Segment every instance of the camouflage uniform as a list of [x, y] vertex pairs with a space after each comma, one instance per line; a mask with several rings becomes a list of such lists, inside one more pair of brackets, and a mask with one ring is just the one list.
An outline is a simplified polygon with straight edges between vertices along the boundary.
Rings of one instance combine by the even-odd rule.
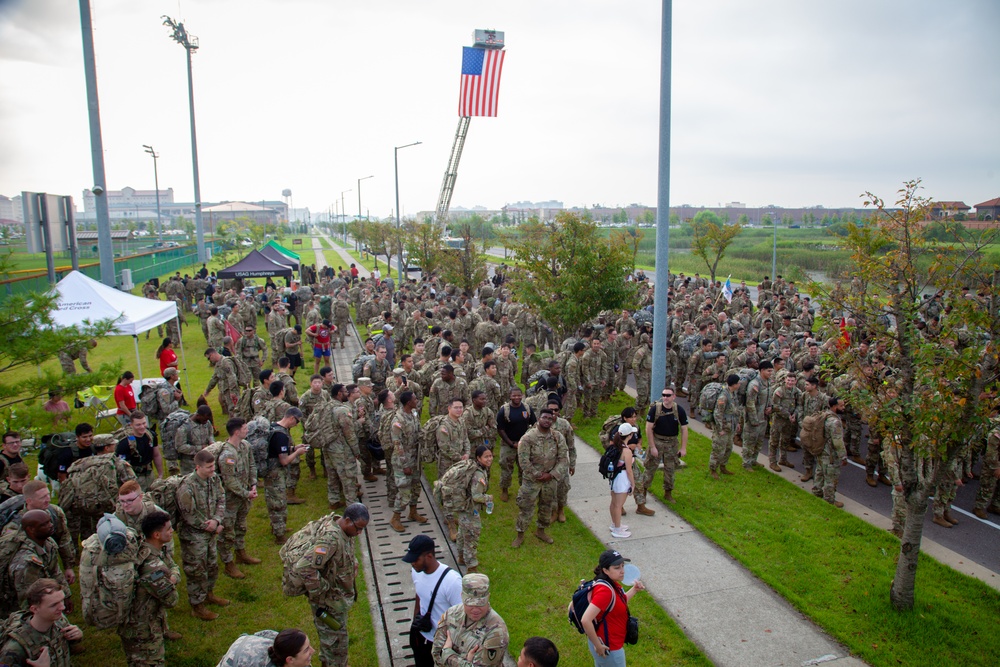
[[[128, 527], [135, 531], [138, 535], [142, 536], [141, 526], [143, 519], [154, 511], [165, 511], [152, 501], [144, 498], [142, 504], [142, 509], [138, 515], [131, 515], [124, 511], [119, 502], [115, 511], [115, 516], [121, 520]], [[174, 549], [174, 542], [172, 541], [164, 545], [162, 552], [158, 555], [166, 563], [174, 574], [180, 579], [180, 570], [173, 557]]]
[[[375, 399], [376, 395], [373, 391], [366, 396], [363, 392], [352, 407], [358, 438], [358, 460], [361, 466], [362, 477], [368, 478], [372, 476], [377, 465], [373, 458], [368, 446], [369, 442], [377, 437], [375, 430], [376, 412]], [[358, 419], [358, 407], [364, 407], [364, 422]]]
[[[789, 388], [782, 384], [774, 390], [772, 397], [772, 415], [769, 445], [769, 461], [772, 466], [780, 464], [787, 464], [787, 452], [801, 419], [801, 391], [796, 387]], [[773, 381], [777, 385], [778, 380]]]
[[567, 391], [563, 398], [563, 405], [561, 411], [567, 420], [571, 421], [575, 415], [578, 395], [583, 383], [581, 377], [581, 359], [574, 354], [570, 354], [562, 373], [565, 377]]
[[582, 405], [584, 417], [596, 417], [598, 401], [603, 391], [603, 374], [602, 370], [603, 358], [599, 352], [591, 348], [584, 353], [580, 361], [581, 381], [584, 387]]
[[470, 500], [467, 508], [458, 514], [458, 530], [457, 547], [466, 567], [478, 567], [478, 545], [481, 533], [481, 513], [485, 511], [486, 503], [492, 501], [492, 496], [487, 493], [489, 486], [489, 470], [483, 468], [478, 463], [469, 486]]
[[[577, 453], [575, 445], [575, 438], [573, 428], [569, 421], [560, 416], [556, 420], [553, 424], [552, 429], [557, 431], [562, 434], [567, 445], [568, 459], [568, 465], [569, 469], [575, 472], [577, 457]], [[568, 493], [571, 487], [570, 480], [571, 474], [566, 474], [558, 481], [557, 494], [557, 506], [560, 510], [568, 505]]]
[[632, 364], [632, 369], [635, 377], [637, 394], [635, 406], [638, 411], [646, 411], [650, 404], [652, 364], [653, 352], [647, 345], [639, 345], [633, 357]]
[[376, 394], [386, 388], [386, 382], [388, 377], [392, 375], [392, 369], [388, 360], [375, 358], [364, 364], [363, 372], [363, 376], [370, 378], [372, 381], [373, 387]]
[[885, 443], [881, 450], [884, 467], [887, 471], [893, 486], [891, 494], [893, 503], [891, 515], [892, 525], [892, 532], [898, 536], [902, 537], [907, 515], [907, 505], [903, 491], [897, 491], [897, 487], [902, 486], [902, 479], [898, 461], [899, 449], [890, 438], [890, 443]]
[[355, 422], [350, 406], [340, 401], [332, 400], [319, 408], [313, 418], [317, 421], [322, 445], [322, 452], [327, 472], [328, 504], [333, 505], [343, 502], [348, 504], [355, 502], [359, 496], [357, 459], [359, 445], [355, 428]]
[[[516, 526], [517, 533], [523, 533], [530, 524], [536, 501], [539, 507], [537, 522], [539, 530], [544, 530], [550, 523], [556, 504], [559, 480], [568, 475], [569, 462], [566, 441], [562, 434], [553, 427], [545, 435], [535, 426], [528, 430], [522, 438], [517, 449], [518, 461], [523, 474], [523, 482], [516, 497], [519, 510]], [[537, 480], [537, 476], [546, 472], [552, 475], [553, 479], [543, 482]]]
[[452, 399], [456, 398], [461, 399], [467, 406], [470, 401], [469, 396], [470, 392], [465, 379], [456, 376], [453, 382], [446, 382], [443, 378], [439, 377], [434, 381], [428, 394], [429, 402], [429, 412], [431, 416], [443, 415], [447, 414], [448, 408]]
[[122, 647], [130, 667], [165, 667], [164, 633], [168, 630], [166, 609], [175, 607], [179, 598], [176, 584], [171, 580], [172, 571], [157, 552], [150, 549], [148, 544], [144, 544], [140, 549], [137, 561], [137, 575], [133, 600], [127, 620], [118, 626], [117, 631], [122, 643]]
[[190, 473], [181, 483], [177, 491], [177, 505], [181, 520], [179, 531], [183, 564], [189, 601], [192, 606], [202, 604], [214, 588], [218, 575], [217, 533], [206, 529], [203, 524], [212, 519], [222, 525], [225, 511], [225, 497], [219, 477], [215, 475], [204, 481], [195, 473]]
[[260, 337], [256, 335], [251, 336], [243, 335], [235, 345], [236, 355], [248, 366], [250, 373], [250, 386], [258, 384], [262, 366], [267, 363], [268, 353], [268, 348], [266, 342]]
[[[281, 465], [280, 460], [275, 460], [273, 467], [264, 477], [265, 495], [265, 500], [273, 535], [279, 538], [285, 535], [287, 518], [287, 500], [288, 474], [285, 470], [286, 466]], [[288, 430], [282, 427], [273, 424], [283, 433], [289, 436], [290, 454], [294, 447], [294, 443]]]
[[846, 457], [846, 452], [843, 435], [843, 426], [840, 416], [831, 411], [827, 410], [824, 420], [824, 429], [825, 443], [823, 452], [818, 458], [815, 470], [815, 487], [814, 494], [822, 497], [829, 503], [834, 504], [837, 484], [839, 478], [842, 460]]
[[[110, 467], [114, 468], [115, 481], [107, 483], [118, 488], [127, 481], [136, 480], [137, 478], [130, 464], [112, 453], [108, 453], [79, 459], [72, 464], [67, 471], [68, 476], [72, 476], [82, 469], [95, 465], [101, 465], [110, 460], [113, 465], [108, 467], [108, 473], [112, 475]], [[96, 522], [100, 517], [90, 512], [84, 512], [80, 507], [63, 507], [66, 514], [68, 526], [74, 546], [96, 532]], [[97, 436], [101, 438], [110, 436]]]
[[187, 475], [195, 471], [194, 457], [196, 454], [214, 441], [214, 426], [211, 421], [207, 421], [203, 424], [198, 424], [194, 419], [190, 419], [177, 430], [175, 436], [175, 448], [178, 455], [181, 474]]
[[16, 611], [9, 617], [7, 639], [0, 647], [0, 665], [15, 667], [27, 665], [27, 659], [36, 660], [43, 648], [48, 648], [51, 667], [71, 667], [70, 643], [63, 637], [63, 628], [71, 625], [64, 615], [44, 634], [37, 631], [29, 624], [33, 614], [28, 611]]
[[336, 327], [336, 330], [331, 338], [331, 347], [335, 349], [339, 340], [340, 347], [345, 348], [345, 343], [346, 335], [349, 329], [350, 321], [350, 307], [346, 298], [338, 298], [334, 301], [332, 309], [333, 322]]
[[[294, 378], [286, 372], [281, 371], [276, 373], [275, 380], [282, 382], [285, 388], [285, 400], [292, 406], [299, 406], [299, 399], [297, 389]], [[279, 419], [284, 416], [282, 414]]]
[[[997, 492], [998, 481], [994, 474], [996, 470], [1000, 468], [1000, 454], [998, 450], [1000, 446], [1000, 428], [994, 428], [988, 433], [986, 450], [983, 455], [983, 463], [980, 478], [980, 486], [974, 509], [984, 511], [989, 509], [996, 513], [1000, 513], [1000, 496]], [[893, 483], [897, 484], [894, 478]]]
[[[303, 412], [304, 420], [307, 421], [314, 411], [320, 406], [328, 401], [332, 400], [330, 394], [326, 391], [321, 389], [319, 393], [313, 393], [311, 389], [300, 397], [298, 406]], [[315, 477], [316, 465], [316, 453], [314, 449], [310, 448], [306, 454], [306, 463], [310, 471], [312, 477]], [[325, 462], [321, 460], [323, 464], [325, 470]]]
[[219, 541], [219, 554], [223, 564], [232, 561], [234, 549], [240, 551], [245, 550], [245, 537], [248, 528], [247, 519], [252, 502], [248, 495], [257, 484], [257, 472], [255, 459], [249, 443], [245, 440], [236, 445], [227, 441], [218, 455], [217, 473], [224, 491], [225, 499], [225, 507], [222, 532]]
[[[829, 396], [819, 390], [815, 395], [811, 395], [807, 392], [803, 391], [801, 395], [801, 411], [799, 425], [801, 428], [801, 420], [808, 416], [821, 413], [829, 408]], [[803, 448], [803, 465], [807, 470], [814, 470], [816, 466], [816, 457]]]
[[768, 421], [766, 411], [770, 406], [772, 392], [771, 387], [771, 382], [758, 375], [747, 385], [742, 436], [743, 447], [742, 454], [744, 468], [752, 468], [756, 464], [758, 455], [761, 449]]
[[[438, 624], [432, 649], [434, 664], [449, 667], [501, 667], [508, 656], [509, 635], [505, 622], [493, 608], [478, 621], [471, 622], [466, 616], [464, 605], [460, 604], [448, 609], [442, 616]], [[463, 579], [463, 601], [470, 600], [478, 606], [489, 603], [489, 579], [483, 574], [467, 574]], [[444, 646], [450, 635], [453, 646], [445, 650]], [[466, 659], [469, 654], [474, 655], [471, 661]]]
[[[23, 528], [19, 528], [13, 536], [7, 534], [4, 539], [12, 539], [21, 541], [20, 547], [13, 556], [9, 564], [3, 565], [8, 568], [9, 580], [15, 589], [18, 602], [26, 608], [26, 594], [29, 587], [38, 579], [47, 578], [55, 580], [62, 588], [68, 601], [72, 595], [62, 569], [59, 566], [59, 552], [57, 543], [51, 538], [47, 538], [41, 546], [26, 535]], [[0, 610], [0, 615], [14, 610]]]
[[[353, 540], [346, 535], [337, 524], [338, 515], [330, 514], [310, 524], [313, 532], [313, 546], [286, 573], [289, 579], [303, 583], [320, 640], [319, 652], [323, 662], [329, 667], [348, 667], [348, 612], [356, 599], [355, 578], [357, 574], [357, 564]], [[315, 615], [321, 610], [325, 610], [339, 622], [341, 630], [333, 630]]]
[[609, 342], [602, 347], [601, 352], [601, 372], [604, 385], [600, 393], [601, 400], [609, 400], [616, 388], [617, 371], [620, 364], [619, 351], [616, 337], [615, 342]]
[[470, 453], [473, 454], [479, 445], [484, 444], [492, 450], [497, 436], [496, 421], [496, 412], [487, 405], [480, 411], [472, 404], [463, 414], [462, 420], [464, 422], [469, 441]]
[[[392, 422], [390, 428], [392, 469], [395, 492], [393, 499], [393, 511], [400, 514], [404, 512], [407, 505], [415, 508], [418, 503], [421, 488], [420, 483], [421, 472], [419, 454], [421, 431], [419, 420], [415, 415], [399, 410], [390, 415], [383, 415], [383, 419], [390, 418]], [[412, 472], [408, 475], [403, 470], [408, 467]]]
[[[437, 459], [437, 470], [438, 478], [441, 478], [450, 467], [469, 455], [469, 440], [464, 421], [455, 421], [447, 416], [441, 423], [436, 432], [436, 438], [438, 454]], [[447, 518], [454, 518], [450, 513], [446, 513]]]
[[255, 390], [251, 399], [251, 406], [252, 416], [256, 417], [263, 414], [263, 410], [267, 404], [272, 398], [268, 387], [261, 387]]
[[739, 422], [740, 412], [736, 397], [727, 387], [719, 395], [713, 413], [714, 427], [712, 437], [712, 450], [709, 463], [711, 472], [716, 472], [720, 469], [725, 470], [733, 448], [733, 438]]
[[[57, 544], [59, 553], [62, 563], [63, 570], [74, 568], [78, 565], [78, 556], [74, 541], [68, 527], [68, 519], [63, 509], [56, 505], [50, 504], [47, 510], [52, 520], [54, 531], [52, 538]], [[16, 516], [12, 517], [4, 531], [15, 531], [19, 528], [23, 515], [29, 510], [25, 505]]]
[[487, 400], [487, 407], [491, 409], [495, 413], [504, 402], [503, 397], [502, 388], [495, 378], [484, 374], [478, 377], [469, 384], [469, 393], [475, 390], [481, 390], [486, 394]]
[[502, 404], [509, 395], [511, 387], [515, 385], [515, 374], [516, 360], [512, 357], [505, 358], [501, 355], [497, 355], [494, 360], [497, 366], [497, 372], [495, 379], [499, 384], [502, 398], [500, 402]]
[[87, 356], [88, 344], [85, 342], [76, 346], [65, 349], [58, 353], [58, 358], [64, 374], [73, 375], [76, 373], [75, 360], [79, 359], [81, 366], [86, 373], [92, 373], [93, 371], [89, 365]]
[[219, 392], [219, 401], [224, 415], [229, 415], [238, 402], [240, 394], [240, 387], [235, 362], [227, 357], [221, 357], [214, 367], [213, 374], [205, 392], [206, 396], [218, 384]]
[[208, 319], [207, 323], [208, 335], [208, 346], [220, 351], [223, 347], [223, 340], [227, 334], [225, 325], [219, 315], [211, 315]]

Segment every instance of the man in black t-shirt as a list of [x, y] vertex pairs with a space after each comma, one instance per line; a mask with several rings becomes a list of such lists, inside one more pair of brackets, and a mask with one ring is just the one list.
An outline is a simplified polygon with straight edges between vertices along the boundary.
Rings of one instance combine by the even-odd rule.
[[0, 450], [0, 480], [5, 476], [6, 468], [15, 463], [23, 462], [20, 455], [21, 445], [21, 437], [19, 433], [15, 431], [7, 431], [3, 436], [2, 450]]
[[[674, 476], [679, 456], [686, 455], [688, 436], [688, 418], [684, 409], [677, 404], [674, 390], [668, 387], [661, 392], [661, 401], [652, 405], [646, 419], [646, 430], [648, 446], [645, 464], [646, 468], [641, 480], [637, 480], [634, 496], [638, 506], [637, 513], [642, 515], [651, 516], [656, 513], [645, 506], [646, 492], [651, 485], [656, 471], [662, 461], [663, 467], [664, 501], [673, 503], [672, 491], [674, 484]], [[678, 434], [680, 438], [680, 446], [678, 451]]]
[[93, 426], [88, 423], [81, 423], [76, 426], [75, 431], [78, 452], [74, 452], [72, 447], [66, 447], [60, 450], [57, 457], [58, 475], [58, 481], [61, 482], [65, 481], [69, 467], [77, 460], [81, 458], [85, 458], [93, 455], [92, 445], [94, 436], [94, 431]]
[[497, 429], [502, 441], [500, 456], [501, 478], [500, 477], [501, 500], [506, 503], [509, 499], [509, 488], [512, 480], [514, 464], [518, 465], [519, 485], [522, 480], [522, 472], [517, 461], [517, 449], [520, 439], [536, 421], [536, 417], [531, 408], [522, 403], [523, 395], [521, 389], [515, 386], [510, 390], [510, 401], [499, 409], [497, 419]]
[[[132, 467], [136, 475], [137, 481], [144, 492], [148, 490], [153, 480], [163, 476], [163, 461], [156, 434], [148, 428], [148, 421], [144, 412], [135, 409], [129, 416], [129, 424], [132, 434], [120, 440], [115, 451], [116, 456], [128, 462]], [[153, 476], [153, 469], [155, 465], [156, 477]]]
[[287, 466], [294, 464], [298, 466], [298, 459], [308, 450], [308, 446], [302, 444], [295, 446], [289, 431], [303, 420], [303, 412], [298, 408], [289, 406], [281, 420], [273, 424], [268, 443], [268, 471], [264, 477], [265, 499], [276, 544], [284, 544], [287, 518]]

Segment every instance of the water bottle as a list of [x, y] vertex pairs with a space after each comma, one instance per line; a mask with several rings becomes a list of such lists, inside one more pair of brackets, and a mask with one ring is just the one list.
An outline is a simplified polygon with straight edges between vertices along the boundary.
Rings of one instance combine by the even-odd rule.
[[493, 512], [494, 506], [494, 502], [492, 499], [486, 502], [486, 513], [490, 516]]
[[330, 613], [325, 609], [321, 608], [316, 610], [316, 617], [323, 623], [335, 631], [339, 631], [341, 628], [340, 622]]

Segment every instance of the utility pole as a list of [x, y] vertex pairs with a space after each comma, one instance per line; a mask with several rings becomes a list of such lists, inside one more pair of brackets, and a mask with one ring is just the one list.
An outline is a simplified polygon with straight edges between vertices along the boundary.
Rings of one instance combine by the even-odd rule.
[[[395, 191], [396, 207], [396, 221], [397, 235], [401, 240], [401, 225], [399, 195], [398, 160], [398, 151], [401, 149], [421, 144], [422, 142], [419, 141], [394, 148]], [[398, 245], [397, 270], [398, 281], [400, 288], [403, 284], [403, 268], [402, 245], [400, 241]], [[390, 267], [387, 266], [387, 274], [391, 274]]]
[[83, 50], [89, 118], [94, 185], [91, 190], [94, 195], [96, 211], [101, 282], [110, 287], [116, 287], [113, 250], [111, 236], [109, 210], [106, 195], [106, 179], [95, 62], [92, 20], [90, 0], [80, 0], [80, 5]]
[[190, 128], [191, 140], [195, 206], [195, 218], [198, 261], [204, 263], [208, 260], [205, 245], [198, 161], [193, 84], [192, 55], [199, 47], [199, 42], [198, 38], [188, 33], [184, 27], [183, 23], [179, 23], [167, 16], [163, 16], [163, 24], [171, 28], [173, 32], [171, 37], [186, 49], [189, 101]]
[[771, 280], [773, 281], [777, 278], [776, 269], [776, 264], [777, 220], [776, 214], [772, 213], [773, 223], [773, 238], [772, 261], [772, 271]]
[[154, 165], [154, 182], [156, 195], [157, 217], [157, 223], [158, 241], [162, 244], [163, 240], [162, 235], [162, 224], [160, 200], [158, 182], [158, 174], [157, 161], [159, 156], [150, 145], [143, 145], [144, 151], [152, 156]]
[[358, 209], [358, 219], [359, 225], [362, 225], [363, 230], [363, 223], [361, 223], [362, 217], [361, 185], [361, 181], [374, 178], [374, 174], [369, 176], [357, 179]]
[[670, 119], [671, 113], [671, 40], [672, 0], [662, 0], [661, 54], [659, 134], [657, 221], [654, 303], [654, 317], [658, 325], [653, 328], [653, 352], [651, 386], [651, 401], [657, 401], [665, 385], [667, 331], [669, 276], [668, 256], [669, 250]]

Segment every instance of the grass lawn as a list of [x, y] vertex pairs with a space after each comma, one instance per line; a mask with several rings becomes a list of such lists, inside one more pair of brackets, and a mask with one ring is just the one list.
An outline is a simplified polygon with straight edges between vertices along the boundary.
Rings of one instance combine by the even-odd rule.
[[[871, 665], [995, 665], [1000, 651], [1000, 634], [990, 630], [1000, 617], [1000, 593], [922, 554], [917, 575], [916, 606], [911, 612], [897, 612], [891, 608], [888, 595], [900, 543], [893, 536], [806, 493], [784, 479], [761, 470], [749, 474], [734, 460], [730, 467], [737, 475], [717, 482], [707, 476], [711, 441], [692, 432], [689, 442], [687, 468], [677, 472], [674, 510], [849, 649]], [[633, 404], [633, 398], [619, 393], [611, 403], [603, 405], [597, 418], [577, 420], [577, 435], [601, 452], [598, 435], [605, 417]], [[651, 491], [662, 500], [662, 473], [658, 473]]]

